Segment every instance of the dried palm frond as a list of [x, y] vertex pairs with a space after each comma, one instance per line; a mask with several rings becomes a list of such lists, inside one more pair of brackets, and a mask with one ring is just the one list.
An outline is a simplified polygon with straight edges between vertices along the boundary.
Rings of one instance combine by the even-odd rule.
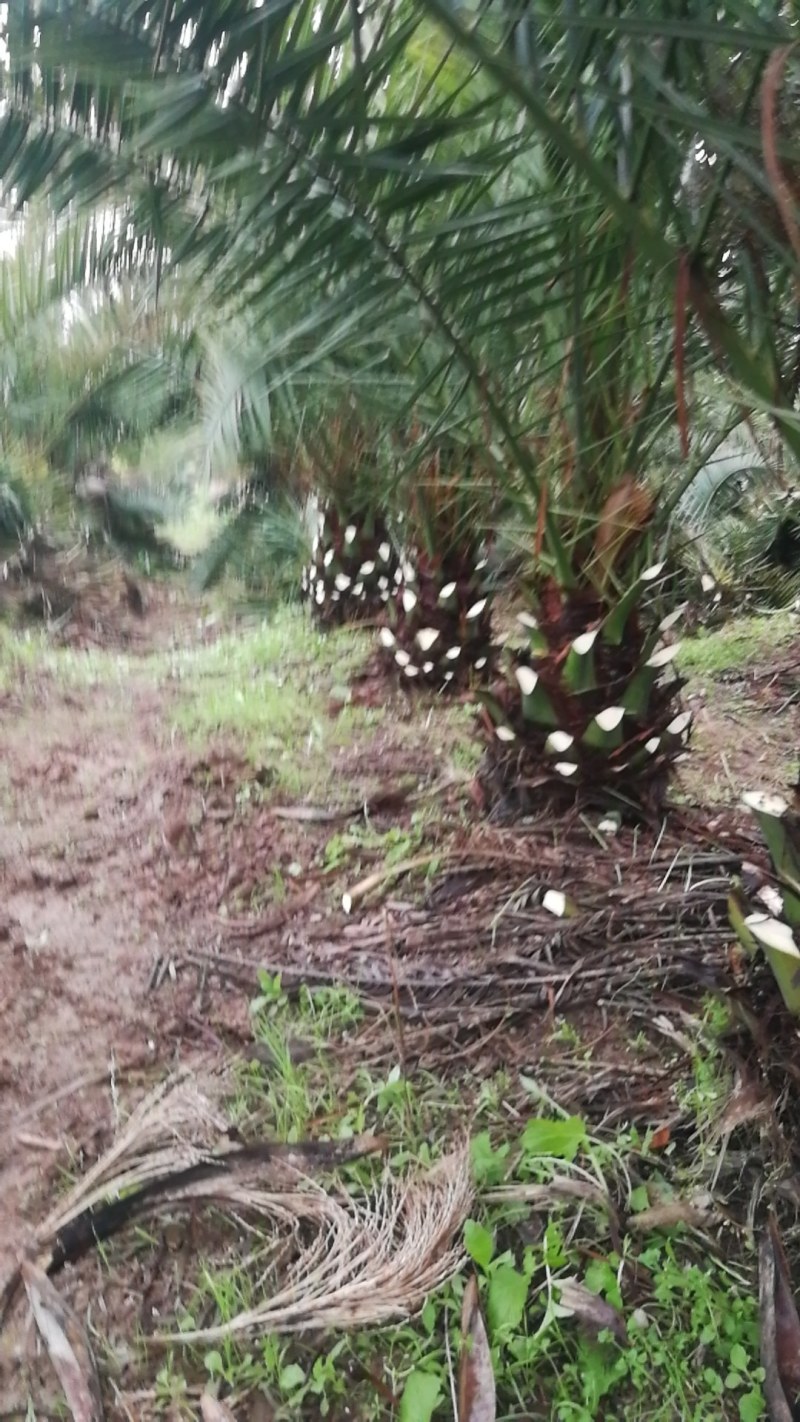
[[187, 1070], [167, 1079], [146, 1095], [134, 1110], [111, 1146], [61, 1200], [39, 1229], [38, 1238], [42, 1243], [55, 1238], [82, 1214], [108, 1201], [110, 1195], [122, 1199], [172, 1171], [185, 1169], [208, 1159], [209, 1150], [226, 1134], [227, 1123], [222, 1112], [211, 1098], [221, 1090], [221, 1083], [207, 1081], [205, 1092], [198, 1086], [195, 1075]]
[[[134, 1219], [189, 1198], [236, 1202], [240, 1207], [250, 1197], [253, 1208], [296, 1221], [299, 1214], [290, 1197], [246, 1193], [247, 1178], [254, 1176], [277, 1192], [284, 1188], [291, 1191], [315, 1169], [334, 1167], [383, 1148], [384, 1141], [369, 1134], [345, 1141], [315, 1141], [287, 1144], [262, 1141], [243, 1143], [229, 1138], [226, 1121], [208, 1095], [204, 1094], [188, 1071], [165, 1081], [145, 1098], [134, 1111], [113, 1145], [74, 1187], [34, 1234], [34, 1249], [49, 1276], [55, 1274], [67, 1263], [77, 1261], [99, 1241], [110, 1237]], [[0, 1318], [12, 1302], [23, 1276], [19, 1267], [4, 1284], [0, 1298]], [[243, 1181], [242, 1194], [228, 1194], [235, 1182]], [[216, 1080], [216, 1092], [222, 1091], [223, 1078]]]
[[156, 1335], [155, 1342], [205, 1343], [259, 1331], [288, 1332], [317, 1328], [371, 1326], [411, 1316], [421, 1308], [428, 1294], [445, 1283], [462, 1265], [463, 1253], [458, 1241], [473, 1198], [468, 1149], [466, 1144], [426, 1170], [398, 1180], [387, 1174], [375, 1195], [334, 1195], [314, 1186], [276, 1195], [245, 1189], [230, 1181], [214, 1192], [215, 1201], [282, 1221], [296, 1237], [300, 1223], [312, 1228], [310, 1242], [301, 1244], [284, 1283], [277, 1283], [262, 1303], [217, 1326], [173, 1335]]
[[21, 1265], [24, 1283], [34, 1319], [64, 1393], [64, 1397], [74, 1422], [103, 1422], [104, 1412], [96, 1363], [84, 1329], [79, 1319], [60, 1296], [51, 1281], [28, 1260]]

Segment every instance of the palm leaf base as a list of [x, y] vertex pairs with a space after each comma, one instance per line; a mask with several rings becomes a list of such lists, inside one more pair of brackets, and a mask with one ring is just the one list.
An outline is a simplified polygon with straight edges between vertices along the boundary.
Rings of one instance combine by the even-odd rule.
[[384, 519], [373, 513], [343, 517], [335, 507], [329, 505], [320, 515], [318, 531], [313, 544], [311, 565], [303, 570], [301, 586], [315, 621], [322, 627], [330, 627], [348, 622], [370, 620], [382, 613], [394, 590], [398, 561]]
[[487, 745], [478, 778], [487, 808], [505, 813], [529, 813], [547, 804], [555, 807], [578, 804], [651, 812], [662, 804], [676, 761], [684, 754], [691, 724], [691, 714], [680, 707], [681, 680], [673, 670], [676, 647], [665, 644], [658, 628], [645, 629], [634, 610], [623, 623], [592, 593], [562, 593], [551, 586], [539, 600], [538, 615], [520, 614], [523, 637], [508, 645], [482, 706], [480, 724]]
[[486, 684], [492, 663], [491, 597], [486, 587], [485, 559], [471, 547], [437, 559], [418, 553], [403, 560], [396, 576], [397, 584], [386, 625], [379, 634], [387, 659], [408, 686], [425, 685], [441, 691], [460, 690], [470, 685]]

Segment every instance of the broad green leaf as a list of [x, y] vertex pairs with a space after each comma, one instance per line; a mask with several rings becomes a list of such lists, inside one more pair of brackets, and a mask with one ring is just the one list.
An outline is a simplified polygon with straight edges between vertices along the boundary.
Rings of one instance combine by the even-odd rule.
[[409, 1375], [405, 1383], [399, 1409], [399, 1422], [430, 1422], [442, 1396], [443, 1389], [441, 1379], [435, 1375], [414, 1369]]
[[549, 1156], [573, 1162], [587, 1140], [585, 1124], [581, 1118], [575, 1116], [564, 1119], [532, 1118], [527, 1124], [521, 1138], [521, 1145], [526, 1153], [535, 1156]]
[[730, 1367], [742, 1373], [746, 1373], [749, 1365], [749, 1360], [747, 1352], [740, 1343], [734, 1343], [731, 1348], [729, 1358]]
[[506, 1264], [499, 1264], [492, 1272], [490, 1277], [487, 1301], [487, 1315], [492, 1336], [496, 1336], [500, 1331], [513, 1332], [519, 1328], [524, 1312], [529, 1286], [529, 1280], [526, 1275]]
[[637, 1187], [631, 1192], [630, 1199], [630, 1208], [632, 1213], [641, 1213], [649, 1208], [650, 1201], [646, 1186], [642, 1185]]
[[760, 1388], [755, 1387], [738, 1399], [738, 1405], [740, 1422], [761, 1422], [765, 1415], [765, 1398]]
[[588, 1264], [584, 1277], [584, 1282], [587, 1288], [593, 1292], [603, 1296], [618, 1309], [622, 1309], [623, 1301], [618, 1280], [618, 1272], [607, 1259], [595, 1259]]
[[477, 1221], [470, 1219], [465, 1222], [464, 1229], [464, 1242], [466, 1250], [475, 1263], [485, 1271], [493, 1258], [495, 1247], [493, 1234]]
[[294, 1392], [305, 1383], [306, 1377], [304, 1370], [298, 1363], [291, 1363], [282, 1368], [279, 1377], [279, 1386], [281, 1390], [286, 1393], [290, 1393]]
[[473, 1175], [477, 1185], [487, 1185], [500, 1183], [505, 1177], [508, 1169], [507, 1163], [510, 1147], [508, 1143], [503, 1143], [494, 1148], [488, 1131], [482, 1131], [471, 1139], [470, 1151]]
[[546, 1226], [543, 1244], [543, 1259], [550, 1270], [558, 1270], [566, 1261], [566, 1252], [563, 1234], [559, 1224], [552, 1218]]

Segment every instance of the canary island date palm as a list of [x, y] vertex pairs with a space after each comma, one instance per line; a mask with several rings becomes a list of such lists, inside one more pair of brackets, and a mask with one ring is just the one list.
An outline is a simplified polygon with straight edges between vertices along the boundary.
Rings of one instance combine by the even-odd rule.
[[386, 622], [379, 635], [388, 658], [408, 685], [430, 685], [441, 691], [486, 683], [492, 660], [491, 593], [488, 570], [486, 531], [489, 502], [488, 488], [476, 450], [452, 444], [438, 446], [425, 462], [416, 462], [403, 526], [405, 541]]
[[680, 704], [681, 681], [673, 666], [679, 645], [665, 637], [675, 614], [660, 619], [648, 604], [664, 571], [664, 563], [643, 565], [648, 541], [642, 521], [652, 514], [652, 497], [632, 480], [611, 492], [594, 537], [593, 554], [603, 562], [604, 535], [617, 524], [618, 514], [629, 517], [635, 547], [604, 558], [609, 582], [580, 575], [571, 588], [544, 574], [531, 583], [527, 604], [516, 615], [516, 629], [507, 637], [491, 686], [484, 698], [483, 728], [488, 743], [481, 774], [489, 799], [527, 809], [544, 799], [614, 799], [632, 805], [654, 805], [661, 801], [673, 764], [686, 747], [691, 716]]
[[396, 574], [397, 560], [385, 517], [366, 500], [361, 504], [356, 497], [348, 498], [344, 513], [334, 497], [328, 497], [316, 513], [316, 527], [312, 544], [312, 561], [302, 572], [302, 589], [315, 619], [321, 626], [326, 627], [345, 622], [374, 619], [388, 602]]
[[795, 1016], [800, 1016], [800, 819], [781, 796], [759, 792], [746, 793], [743, 800], [755, 817], [770, 853], [777, 885], [761, 883], [750, 900], [742, 885], [734, 885], [729, 896], [729, 920], [746, 953], [752, 958], [762, 951], [772, 970], [787, 1008]]
[[[714, 361], [740, 404], [769, 410], [795, 457], [800, 443], [785, 364], [770, 360], [781, 292], [800, 278], [795, 242], [766, 242], [763, 269], [725, 260], [720, 210], [752, 200], [730, 177], [743, 174], [760, 193], [775, 189], [787, 143], [770, 141], [769, 101], [755, 139], [750, 106], [770, 90], [772, 56], [796, 36], [790, 14], [722, 0], [711, 20], [703, 0], [610, 0], [508, 12], [436, 0], [417, 0], [369, 13], [345, 0], [254, 8], [247, 0], [167, 6], [155, 25], [150, 4], [119, 1], [36, 14], [24, 1], [13, 9], [12, 64], [0, 74], [6, 104], [0, 124], [0, 180], [24, 196], [43, 186], [62, 204], [126, 189], [133, 229], [158, 233], [158, 261], [198, 260], [223, 301], [236, 301], [266, 327], [284, 301], [297, 313], [287, 342], [308, 367], [319, 355], [355, 351], [396, 374], [408, 410], [424, 396], [446, 425], [460, 386], [479, 409], [485, 447], [520, 510], [530, 561], [522, 645], [511, 647], [486, 703], [487, 787], [503, 796], [518, 783], [656, 799], [688, 729], [668, 672], [674, 655], [646, 604], [658, 580], [660, 521], [670, 510], [650, 463], [656, 432], [670, 426], [678, 489], [685, 480], [694, 368]], [[360, 545], [352, 569], [339, 568], [364, 519], [347, 496], [317, 553], [311, 595], [322, 610], [352, 591], [371, 558]], [[734, 61], [738, 72], [731, 112], [708, 109], [709, 76], [723, 80]], [[713, 178], [693, 189], [684, 176], [700, 146]]]
[[302, 589], [317, 624], [327, 627], [346, 622], [374, 619], [385, 609], [395, 584], [398, 560], [384, 505], [380, 465], [381, 455], [376, 439], [352, 417], [337, 417], [313, 442], [308, 480], [314, 491], [314, 529], [310, 563], [302, 572]]

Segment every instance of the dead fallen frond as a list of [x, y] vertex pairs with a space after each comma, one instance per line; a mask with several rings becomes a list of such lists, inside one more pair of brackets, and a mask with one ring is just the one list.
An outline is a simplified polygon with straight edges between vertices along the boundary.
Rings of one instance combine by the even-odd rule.
[[480, 1307], [477, 1280], [474, 1275], [469, 1279], [464, 1293], [461, 1322], [462, 1344], [458, 1381], [458, 1422], [496, 1422], [496, 1390], [491, 1351], [485, 1324]]
[[185, 1071], [166, 1079], [144, 1097], [128, 1118], [112, 1144], [59, 1202], [38, 1231], [40, 1242], [54, 1239], [82, 1214], [107, 1201], [111, 1195], [120, 1198], [134, 1193], [173, 1171], [201, 1163], [228, 1129], [225, 1117], [212, 1099], [210, 1082], [206, 1091], [201, 1090], [192, 1073]]
[[212, 1342], [257, 1331], [288, 1332], [319, 1328], [373, 1326], [415, 1315], [431, 1292], [445, 1283], [462, 1266], [461, 1232], [473, 1200], [468, 1147], [464, 1145], [429, 1169], [399, 1180], [387, 1175], [375, 1193], [353, 1196], [325, 1192], [318, 1187], [278, 1197], [227, 1187], [226, 1203], [274, 1218], [276, 1227], [289, 1225], [296, 1237], [300, 1225], [306, 1226], [285, 1280], [278, 1280], [263, 1302], [220, 1325], [179, 1334], [157, 1335], [150, 1341], [162, 1344]]
[[[335, 1167], [384, 1148], [384, 1141], [370, 1134], [343, 1141], [313, 1141], [288, 1144], [260, 1141], [248, 1143], [230, 1139], [224, 1118], [187, 1072], [166, 1081], [142, 1100], [110, 1147], [36, 1231], [33, 1247], [40, 1264], [51, 1277], [68, 1263], [75, 1263], [99, 1242], [113, 1236], [132, 1221], [167, 1205], [172, 1207], [184, 1200], [231, 1200], [240, 1206], [248, 1200], [248, 1180], [257, 1176], [261, 1189], [250, 1193], [252, 1207], [295, 1218], [279, 1191], [293, 1191], [316, 1170]], [[10, 1305], [24, 1276], [24, 1265], [3, 1286], [2, 1313]]]
[[[492, 1023], [585, 1007], [619, 1009], [637, 994], [730, 987], [727, 899], [731, 875], [740, 872], [743, 855], [664, 828], [657, 833], [626, 833], [599, 846], [583, 832], [559, 837], [536, 827], [511, 831], [483, 827], [466, 838], [436, 851], [442, 867], [422, 903], [392, 901], [367, 909], [363, 901], [399, 871], [422, 866], [422, 859], [382, 867], [348, 890], [344, 901], [350, 917], [311, 919], [259, 939], [259, 967], [281, 975], [285, 989], [345, 981], [376, 1007], [391, 1001], [407, 1023], [484, 1030]], [[179, 964], [225, 980], [253, 984], [254, 965], [246, 947], [233, 934], [211, 953], [191, 953]]]
[[200, 1409], [203, 1422], [237, 1422], [231, 1409], [206, 1390], [200, 1398]]
[[[262, 1303], [217, 1327], [155, 1338], [154, 1343], [211, 1341], [257, 1330], [287, 1332], [312, 1328], [374, 1325], [414, 1315], [430, 1292], [448, 1280], [462, 1264], [461, 1233], [473, 1196], [467, 1143], [432, 1167], [397, 1179], [387, 1173], [373, 1189], [354, 1194], [337, 1188], [326, 1189], [311, 1176], [315, 1169], [334, 1166], [380, 1148], [385, 1143], [370, 1135], [343, 1142], [312, 1142], [293, 1144], [218, 1142], [223, 1122], [210, 1101], [185, 1074], [152, 1092], [134, 1112], [115, 1143], [45, 1223], [37, 1236], [45, 1267], [50, 1275], [132, 1220], [162, 1209], [210, 1203], [232, 1217], [253, 1219], [273, 1235], [282, 1262]], [[25, 1263], [19, 1276], [27, 1281]]]
[[759, 1301], [761, 1360], [765, 1375], [764, 1390], [770, 1417], [775, 1422], [791, 1422], [796, 1415], [796, 1403], [800, 1390], [800, 1319], [794, 1297], [788, 1261], [776, 1218], [771, 1214], [759, 1245]]
[[75, 1314], [65, 1303], [47, 1276], [28, 1260], [21, 1267], [24, 1285], [36, 1324], [64, 1393], [65, 1398], [74, 1422], [103, 1422], [104, 1415], [99, 1380], [93, 1355], [84, 1331]]

